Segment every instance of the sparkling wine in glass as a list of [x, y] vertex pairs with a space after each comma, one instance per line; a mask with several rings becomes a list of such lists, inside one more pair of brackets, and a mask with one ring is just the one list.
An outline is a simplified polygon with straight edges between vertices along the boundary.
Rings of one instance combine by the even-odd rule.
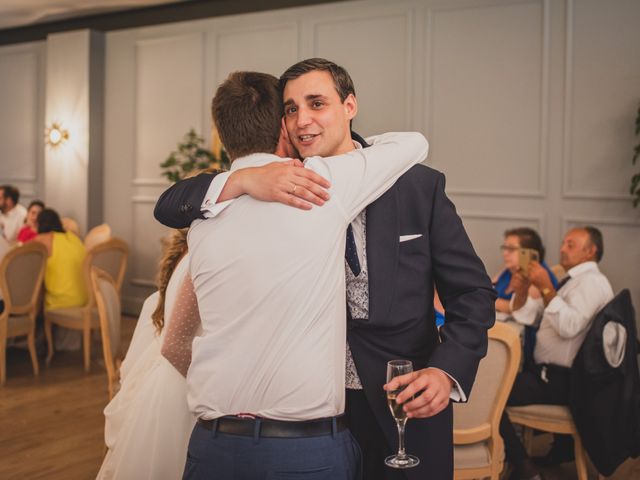
[[[407, 417], [402, 404], [396, 403], [396, 398], [404, 388], [402, 388], [391, 391], [387, 391], [387, 401], [392, 415], [395, 419], [398, 431], [399, 441], [399, 445], [397, 454], [390, 456], [385, 459], [385, 464], [390, 467], [400, 469], [416, 467], [420, 461], [416, 456], [406, 454], [404, 446], [404, 436]], [[413, 371], [413, 366], [410, 360], [392, 360], [387, 363], [387, 383], [391, 381], [394, 377], [406, 374]]]

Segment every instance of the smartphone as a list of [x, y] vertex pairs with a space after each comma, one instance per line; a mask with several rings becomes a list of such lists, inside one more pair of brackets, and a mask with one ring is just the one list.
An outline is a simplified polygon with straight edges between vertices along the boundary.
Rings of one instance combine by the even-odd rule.
[[539, 255], [538, 251], [533, 249], [527, 248], [519, 248], [519, 264], [520, 270], [525, 277], [528, 277], [529, 273], [529, 267], [531, 262], [534, 261], [539, 262]]

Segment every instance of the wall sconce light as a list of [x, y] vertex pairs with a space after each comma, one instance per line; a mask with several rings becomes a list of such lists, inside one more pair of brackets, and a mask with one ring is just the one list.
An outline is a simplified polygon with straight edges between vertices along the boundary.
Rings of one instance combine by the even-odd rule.
[[65, 129], [61, 127], [59, 123], [54, 122], [45, 129], [45, 140], [48, 145], [55, 148], [61, 144], [69, 138], [69, 132]]

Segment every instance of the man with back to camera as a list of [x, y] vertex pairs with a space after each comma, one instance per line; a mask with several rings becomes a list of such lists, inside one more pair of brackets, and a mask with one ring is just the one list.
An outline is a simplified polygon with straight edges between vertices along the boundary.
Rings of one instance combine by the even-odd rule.
[[[517, 375], [507, 405], [547, 404], [567, 405], [570, 386], [570, 368], [587, 334], [593, 318], [614, 296], [610, 283], [598, 268], [604, 250], [602, 234], [597, 228], [590, 226], [570, 229], [565, 235], [560, 250], [560, 262], [568, 275], [560, 282], [558, 290], [554, 288], [548, 273], [537, 261], [530, 264], [528, 279], [517, 273], [514, 283], [515, 290], [512, 302], [512, 315], [520, 321], [532, 324], [542, 314], [534, 351], [534, 365], [528, 365]], [[515, 468], [513, 479], [541, 479], [540, 471], [527, 455], [506, 413], [504, 413], [500, 425], [500, 432], [504, 439], [506, 458]], [[571, 436], [556, 436], [548, 461], [565, 461], [571, 459], [572, 451]], [[531, 299], [527, 294], [530, 284], [534, 285], [541, 291], [542, 299]]]
[[[347, 377], [346, 410], [349, 427], [363, 450], [364, 479], [450, 479], [453, 473], [452, 409], [448, 399], [465, 401], [470, 392], [480, 359], [486, 354], [487, 334], [495, 319], [494, 303], [495, 293], [482, 263], [475, 253], [452, 203], [444, 194], [444, 175], [423, 165], [413, 167], [388, 191], [364, 210], [353, 222], [346, 239], [358, 255], [349, 255], [347, 268]], [[210, 176], [200, 176], [174, 185], [161, 196], [154, 213], [159, 221], [174, 228], [185, 227], [194, 219], [215, 214], [227, 205], [227, 200], [245, 192], [255, 197], [305, 208], [304, 201], [322, 204], [327, 198], [315, 180], [300, 174], [301, 169], [291, 165], [268, 165], [260, 169], [246, 169], [216, 176], [212, 183]], [[367, 146], [363, 139], [350, 131], [350, 124], [337, 122], [326, 111], [327, 105], [342, 104], [356, 92], [346, 70], [325, 59], [309, 59], [292, 66], [280, 79], [285, 107], [285, 125], [290, 139], [302, 158], [312, 155], [330, 155], [347, 140], [352, 150]], [[388, 409], [384, 390], [386, 362], [397, 358], [412, 359], [416, 373], [395, 380], [408, 385], [400, 402], [416, 394], [415, 399], [404, 406], [410, 419], [406, 431], [406, 447], [422, 461], [418, 467], [400, 472], [384, 467], [384, 458], [394, 452], [398, 441], [395, 424]], [[439, 335], [434, 322], [433, 299], [434, 282], [446, 309], [447, 320]], [[202, 205], [201, 211], [194, 211], [192, 205]]]
[[24, 206], [18, 203], [20, 195], [18, 188], [9, 185], [0, 186], [0, 232], [10, 244], [17, 240], [17, 236], [24, 223], [27, 212]]
[[[343, 480], [360, 478], [358, 449], [344, 424], [344, 354], [346, 338], [346, 312], [343, 259], [345, 231], [358, 212], [392, 185], [403, 172], [426, 158], [427, 142], [420, 133], [395, 133], [378, 136], [366, 153], [338, 144], [335, 157], [306, 159], [305, 167], [330, 179], [332, 198], [324, 207], [307, 212], [242, 196], [213, 218], [194, 222], [188, 234], [190, 275], [181, 287], [180, 302], [196, 296], [203, 332], [193, 341], [193, 354], [187, 377], [189, 407], [198, 419], [190, 441], [184, 478], [248, 479], [275, 478]], [[235, 72], [218, 89], [212, 104], [213, 117], [232, 162], [232, 170], [257, 167], [280, 159], [270, 152], [276, 152], [281, 129], [282, 105], [276, 77], [253, 72]], [[330, 106], [334, 121], [348, 124], [357, 111], [356, 99], [352, 96], [343, 103]], [[171, 362], [171, 339], [166, 339], [163, 353]]]

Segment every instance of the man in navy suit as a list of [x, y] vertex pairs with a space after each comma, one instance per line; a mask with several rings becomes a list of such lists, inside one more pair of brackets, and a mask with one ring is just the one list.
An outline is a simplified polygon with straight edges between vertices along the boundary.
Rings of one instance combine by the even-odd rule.
[[[363, 452], [364, 479], [450, 479], [453, 475], [452, 400], [465, 402], [470, 394], [480, 359], [487, 353], [487, 329], [493, 326], [495, 293], [482, 263], [475, 253], [453, 204], [444, 193], [444, 174], [423, 165], [416, 165], [405, 174], [385, 194], [366, 208], [353, 222], [347, 236], [347, 295], [348, 305], [346, 411], [349, 426]], [[277, 201], [300, 208], [311, 208], [309, 202], [320, 205], [328, 199], [326, 181], [306, 173], [292, 161], [287, 165], [269, 166], [217, 176], [203, 175], [177, 183], [160, 197], [154, 213], [159, 222], [173, 228], [184, 228], [207, 211], [214, 212], [213, 204], [247, 193], [262, 200]], [[352, 81], [345, 69], [325, 59], [309, 59], [293, 65], [280, 78], [285, 110], [284, 124], [291, 143], [302, 159], [311, 156], [330, 156], [346, 136], [352, 136], [354, 149], [368, 147], [363, 139], [334, 120], [326, 106], [356, 94]], [[406, 428], [407, 450], [421, 459], [420, 466], [404, 470], [393, 470], [384, 466], [384, 458], [395, 451], [397, 444], [396, 426], [385, 402], [386, 362], [395, 359], [407, 359], [413, 362], [415, 373], [399, 377], [388, 388], [407, 387], [400, 398], [410, 419]], [[438, 332], [434, 318], [434, 284], [446, 311], [446, 322]]]

